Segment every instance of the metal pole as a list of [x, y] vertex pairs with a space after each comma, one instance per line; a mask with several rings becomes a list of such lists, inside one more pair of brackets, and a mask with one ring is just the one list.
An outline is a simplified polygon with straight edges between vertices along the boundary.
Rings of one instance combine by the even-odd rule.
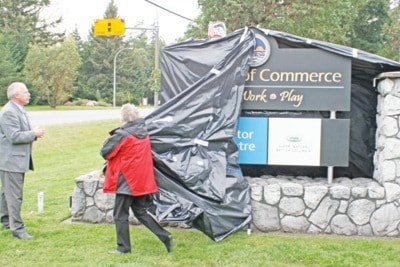
[[155, 65], [155, 69], [158, 69], [159, 67], [159, 36], [159, 29], [158, 20], [156, 20], [155, 25], [155, 30], [154, 28], [155, 34]]
[[[332, 184], [334, 171], [334, 167], [332, 166], [328, 166], [327, 175], [328, 180], [328, 184]], [[336, 119], [336, 112], [334, 111], [330, 111], [330, 119]]]
[[134, 48], [123, 48], [119, 50], [118, 50], [114, 57], [114, 62], [113, 62], [114, 67], [113, 82], [113, 107], [116, 107], [116, 63], [117, 57], [120, 53], [121, 52], [125, 50], [131, 50]]
[[[156, 20], [155, 27], [155, 39], [156, 37], [155, 44], [155, 70], [159, 69], [159, 60], [160, 62], [159, 53], [159, 29], [158, 20]], [[155, 88], [154, 95], [154, 107], [158, 107], [158, 95], [157, 88]]]

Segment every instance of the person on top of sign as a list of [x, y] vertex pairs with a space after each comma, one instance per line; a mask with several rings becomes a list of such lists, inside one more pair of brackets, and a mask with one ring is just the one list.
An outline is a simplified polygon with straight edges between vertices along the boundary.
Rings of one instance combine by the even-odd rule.
[[218, 21], [211, 21], [213, 22], [209, 22], [208, 29], [208, 36], [210, 39], [214, 38], [218, 38], [225, 37], [226, 35], [226, 27], [224, 22]]

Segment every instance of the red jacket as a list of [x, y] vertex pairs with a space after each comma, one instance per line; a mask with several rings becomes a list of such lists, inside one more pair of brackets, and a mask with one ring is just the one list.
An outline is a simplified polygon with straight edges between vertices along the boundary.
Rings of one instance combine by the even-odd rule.
[[158, 187], [155, 181], [151, 148], [150, 137], [144, 129], [144, 122], [140, 119], [133, 122], [130, 122], [112, 132], [112, 136], [104, 143], [100, 154], [107, 160], [107, 168], [105, 174], [105, 179], [103, 187], [103, 192], [108, 193], [115, 193], [117, 190], [119, 173], [122, 173], [131, 191], [132, 195], [137, 196], [145, 195], [154, 193], [158, 191]]

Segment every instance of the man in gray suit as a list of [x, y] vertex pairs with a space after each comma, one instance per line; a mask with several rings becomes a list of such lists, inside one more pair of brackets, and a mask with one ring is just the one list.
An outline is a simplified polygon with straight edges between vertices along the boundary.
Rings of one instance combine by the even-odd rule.
[[3, 229], [11, 229], [13, 237], [24, 240], [33, 239], [33, 236], [27, 233], [24, 223], [21, 217], [21, 208], [23, 197], [23, 188], [25, 173], [30, 170], [33, 170], [33, 165], [31, 153], [33, 142], [44, 135], [44, 129], [38, 128], [32, 129], [25, 112], [24, 106], [29, 103], [30, 98], [30, 94], [25, 84], [20, 82], [14, 82], [8, 87], [7, 91], [8, 103], [4, 106], [0, 112], [0, 173], [1, 181], [0, 216]]

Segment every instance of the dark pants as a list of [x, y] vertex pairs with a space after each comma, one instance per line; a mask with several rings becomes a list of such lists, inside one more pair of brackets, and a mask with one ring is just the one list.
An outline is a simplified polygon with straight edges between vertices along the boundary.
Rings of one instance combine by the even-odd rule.
[[18, 173], [12, 172], [0, 171], [1, 183], [2, 181], [0, 204], [0, 215], [3, 226], [9, 226], [12, 232], [16, 233], [25, 231], [25, 228], [23, 220], [21, 217], [21, 208], [23, 197], [24, 173]]
[[124, 252], [131, 252], [131, 248], [129, 228], [129, 209], [131, 208], [134, 215], [139, 221], [151, 231], [163, 242], [167, 240], [170, 233], [160, 226], [156, 220], [151, 216], [147, 212], [147, 208], [152, 204], [149, 195], [141, 196], [133, 196], [121, 194], [116, 194], [115, 203], [113, 214], [116, 228], [117, 242], [117, 250]]

